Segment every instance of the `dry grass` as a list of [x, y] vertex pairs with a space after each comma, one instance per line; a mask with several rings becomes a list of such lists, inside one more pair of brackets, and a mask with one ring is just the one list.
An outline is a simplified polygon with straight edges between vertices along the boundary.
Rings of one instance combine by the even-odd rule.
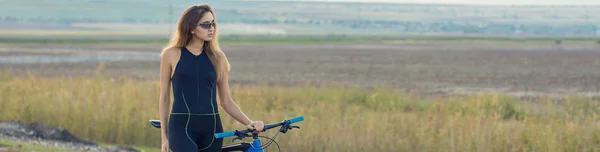
[[[278, 136], [277, 140], [285, 151], [547, 151], [600, 151], [599, 105], [598, 101], [573, 97], [559, 103], [554, 102], [550, 99], [532, 104], [496, 94], [484, 94], [467, 97], [422, 98], [417, 95], [384, 88], [367, 91], [348, 87], [326, 87], [318, 88], [310, 86], [280, 87], [274, 86], [232, 86], [233, 96], [246, 114], [255, 119], [272, 122], [301, 115], [305, 116], [305, 121], [298, 123], [302, 128]], [[32, 76], [26, 77], [15, 77], [5, 74], [0, 78], [0, 120], [8, 120], [39, 121], [65, 128], [78, 136], [105, 143], [114, 143], [157, 147], [160, 141], [158, 129], [153, 128], [147, 123], [147, 119], [158, 119], [158, 81], [139, 81], [128, 78], [112, 79], [101, 77], [45, 78]], [[226, 130], [244, 127], [223, 112], [222, 118]], [[226, 139], [226, 144], [230, 143], [230, 139]], [[265, 135], [273, 135], [273, 131]]]

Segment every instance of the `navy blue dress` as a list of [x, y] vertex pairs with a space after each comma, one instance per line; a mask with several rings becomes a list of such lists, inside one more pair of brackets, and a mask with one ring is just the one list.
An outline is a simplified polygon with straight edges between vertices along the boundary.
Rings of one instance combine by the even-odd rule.
[[221, 151], [223, 140], [214, 138], [214, 134], [223, 130], [218, 110], [216, 96], [216, 71], [205, 50], [199, 55], [192, 54], [186, 47], [180, 47], [181, 54], [172, 78], [172, 85], [174, 100], [168, 123], [168, 139], [170, 148], [174, 152]]

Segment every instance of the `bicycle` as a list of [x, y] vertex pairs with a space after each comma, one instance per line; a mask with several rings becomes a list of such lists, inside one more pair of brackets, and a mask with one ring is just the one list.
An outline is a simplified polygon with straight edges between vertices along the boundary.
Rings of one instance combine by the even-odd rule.
[[[235, 136], [232, 142], [236, 140], [242, 140], [247, 137], [252, 137], [253, 141], [251, 142], [243, 142], [235, 144], [223, 146], [222, 148], [222, 152], [233, 152], [237, 151], [248, 152], [264, 152], [263, 149], [267, 148], [274, 142], [277, 146], [279, 151], [281, 151], [278, 143], [274, 139], [280, 132], [285, 134], [289, 130], [295, 128], [300, 129], [300, 127], [291, 125], [292, 124], [299, 122], [304, 120], [304, 116], [298, 116], [293, 118], [284, 120], [279, 122], [269, 124], [265, 124], [262, 133], [273, 128], [281, 126], [278, 132], [271, 138], [263, 136], [258, 136], [258, 134], [252, 133], [254, 130], [247, 129], [227, 131], [227, 132], [216, 133], [214, 138], [223, 138]], [[156, 128], [160, 128], [161, 126], [160, 120], [149, 120], [149, 123]], [[265, 138], [271, 140], [264, 145], [263, 146], [259, 138], [259, 137]]]

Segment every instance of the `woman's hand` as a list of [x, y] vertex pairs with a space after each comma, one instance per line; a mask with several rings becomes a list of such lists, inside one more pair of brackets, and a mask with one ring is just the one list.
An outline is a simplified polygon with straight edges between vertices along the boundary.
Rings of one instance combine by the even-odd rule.
[[161, 141], [162, 145], [161, 146], [161, 152], [170, 152], [170, 148], [169, 146], [168, 139], [163, 137]]
[[254, 121], [252, 122], [246, 126], [250, 129], [255, 131], [252, 133], [258, 134], [263, 131], [264, 127], [264, 123], [261, 121]]

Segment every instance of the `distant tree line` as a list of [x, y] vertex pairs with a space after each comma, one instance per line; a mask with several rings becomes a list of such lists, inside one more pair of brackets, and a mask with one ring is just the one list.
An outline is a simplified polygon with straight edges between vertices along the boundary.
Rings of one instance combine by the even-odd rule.
[[146, 19], [124, 18], [120, 20], [106, 20], [94, 18], [90, 17], [91, 18], [44, 18], [40, 17], [24, 18], [20, 17], [4, 16], [5, 17], [0, 16], [0, 21], [7, 22], [13, 22], [34, 23], [55, 23], [62, 24], [83, 23], [162, 23], [167, 22], [166, 20]]
[[[445, 33], [449, 32], [454, 33], [483, 34], [481, 33], [494, 34], [521, 34], [544, 35], [562, 35], [566, 34], [585, 35], [600, 35], [600, 28], [597, 24], [587, 23], [557, 25], [545, 24], [524, 24], [503, 22], [505, 23], [485, 21], [457, 21], [449, 20], [427, 21], [413, 21], [391, 20], [364, 20], [356, 19], [352, 20], [346, 19], [321, 20], [317, 19], [294, 19], [290, 18], [280, 19], [273, 18], [261, 19], [253, 19], [246, 18], [238, 20], [222, 20], [221, 23], [237, 23], [260, 24], [283, 24], [322, 25], [331, 25], [355, 29], [389, 29], [396, 32], [436, 32]], [[74, 23], [146, 23], [150, 24], [159, 23], [170, 23], [167, 19], [158, 20], [160, 19], [141, 18], [143, 19], [128, 17], [119, 19], [105, 20], [94, 18], [46, 18], [38, 17], [26, 18], [10, 16], [0, 16], [0, 21], [5, 22], [48, 23], [64, 24], [67, 25]]]
[[459, 32], [471, 34], [480, 34], [484, 33], [495, 34], [522, 34], [545, 35], [561, 35], [565, 34], [586, 35], [596, 35], [600, 34], [600, 27], [596, 24], [588, 23], [557, 25], [545, 24], [525, 24], [502, 22], [478, 21], [480, 22], [464, 22], [448, 20], [444, 21], [411, 21], [389, 20], [319, 20], [309, 19], [305, 20], [289, 19], [280, 20], [274, 19], [243, 19], [241, 23], [258, 24], [295, 24], [318, 25], [328, 24], [329, 25], [335, 25], [355, 29], [388, 29], [401, 32]]

